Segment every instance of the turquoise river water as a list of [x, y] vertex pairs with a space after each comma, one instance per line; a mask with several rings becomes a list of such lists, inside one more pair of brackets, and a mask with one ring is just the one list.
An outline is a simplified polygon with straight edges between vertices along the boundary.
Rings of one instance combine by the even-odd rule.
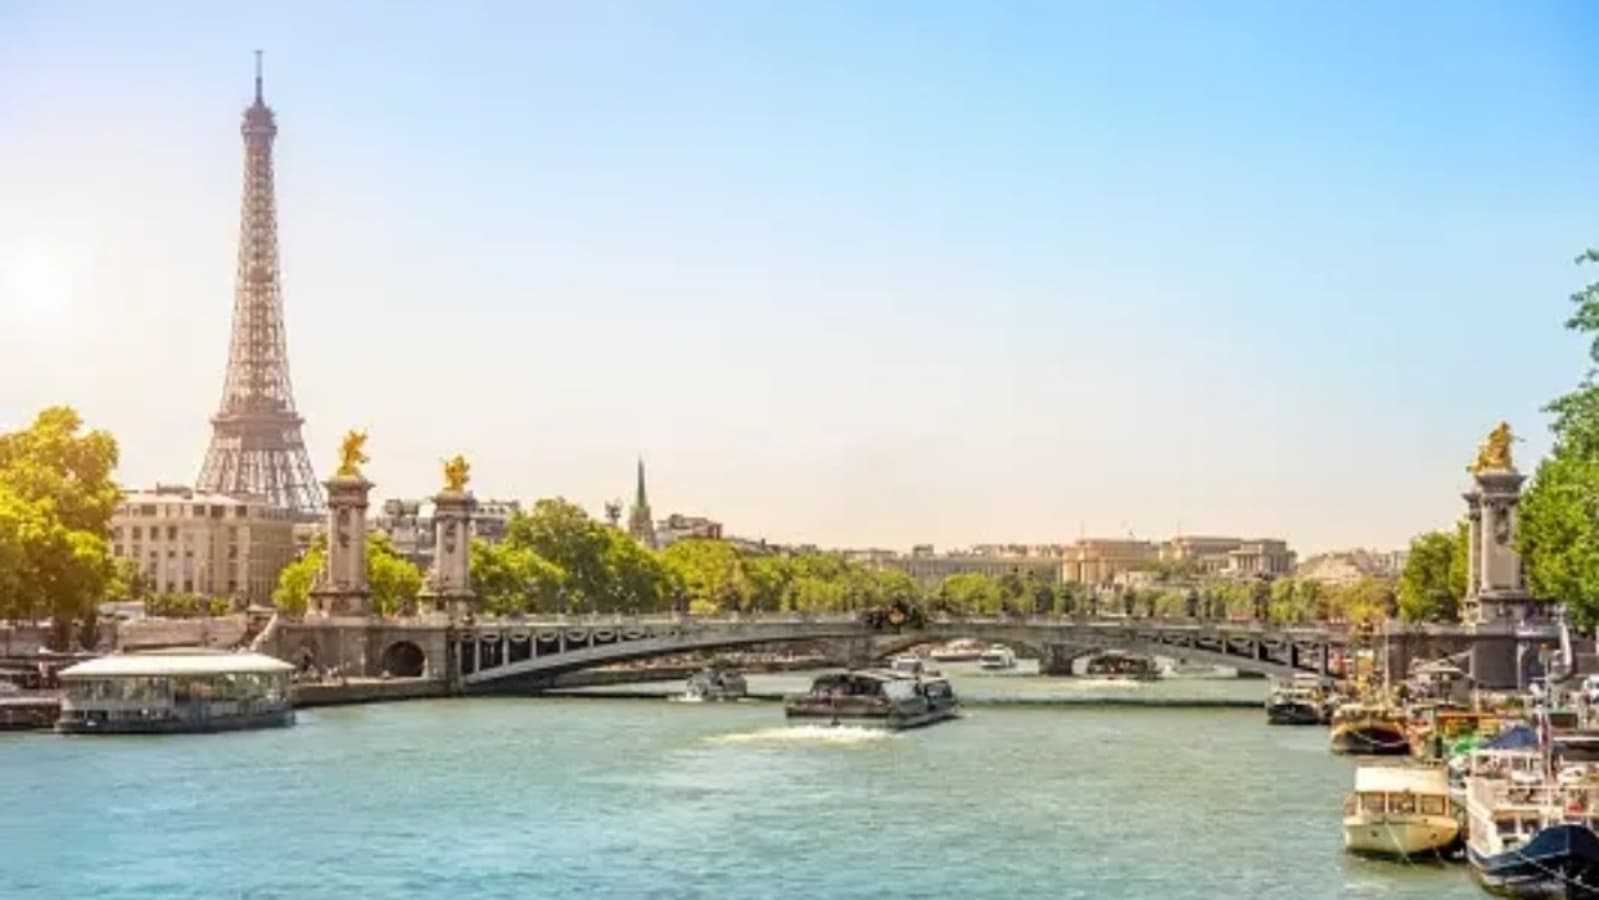
[[[699, 704], [617, 698], [504, 699], [419, 702], [303, 711], [296, 728], [229, 735], [133, 738], [0, 734], [0, 898], [354, 898], [358, 897], [921, 898], [1440, 898], [1481, 896], [1464, 868], [1361, 861], [1340, 852], [1339, 808], [1353, 776], [1350, 762], [1328, 755], [1323, 728], [1268, 728], [1261, 711], [974, 704], [961, 720], [907, 733], [786, 726], [780, 707], [771, 703]], [[955, 679], [965, 697], [1052, 699], [1091, 696], [1262, 697], [1263, 681], [1177, 681], [1135, 686], [970, 673]], [[752, 678], [755, 689], [796, 689], [804, 677]]]

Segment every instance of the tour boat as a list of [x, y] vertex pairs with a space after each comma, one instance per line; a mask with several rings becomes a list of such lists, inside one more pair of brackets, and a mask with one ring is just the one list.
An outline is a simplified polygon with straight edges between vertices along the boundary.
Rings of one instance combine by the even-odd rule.
[[1384, 705], [1350, 703], [1340, 706], [1332, 716], [1330, 742], [1331, 750], [1336, 753], [1367, 755], [1405, 755], [1410, 753], [1410, 745], [1406, 731], [1406, 717], [1403, 711]]
[[1363, 765], [1356, 769], [1354, 792], [1346, 799], [1343, 823], [1345, 849], [1354, 854], [1402, 858], [1425, 854], [1441, 855], [1453, 847], [1460, 837], [1460, 823], [1452, 807], [1447, 771], [1443, 767]]
[[62, 669], [59, 676], [65, 690], [56, 731], [75, 734], [182, 733], [225, 731], [288, 726], [296, 721], [288, 687], [292, 665], [254, 652], [232, 652], [194, 648], [178, 648], [170, 650], [108, 655]]
[[1316, 725], [1323, 721], [1323, 697], [1318, 688], [1301, 684], [1278, 684], [1269, 692], [1265, 705], [1269, 725]]
[[1571, 767], [1555, 776], [1545, 755], [1535, 749], [1507, 751], [1488, 750], [1472, 753], [1466, 780], [1467, 852], [1475, 877], [1491, 892], [1513, 897], [1566, 898], [1599, 898], [1599, 835], [1594, 834], [1599, 814], [1599, 782], [1589, 767]]
[[790, 698], [785, 704], [786, 716], [791, 719], [823, 720], [832, 725], [853, 724], [899, 729], [916, 727], [955, 717], [958, 711], [956, 697], [948, 681], [941, 678], [918, 678], [892, 671], [872, 670], [829, 673], [818, 676], [806, 694]]
[[743, 699], [747, 693], [747, 686], [744, 677], [735, 671], [710, 665], [696, 673], [687, 680], [683, 699], [694, 701], [718, 701]]
[[981, 668], [987, 670], [1005, 670], [1015, 668], [1017, 664], [1015, 654], [1010, 648], [1003, 646], [993, 646], [982, 654], [979, 660]]
[[938, 662], [973, 662], [979, 660], [985, 648], [982, 642], [964, 639], [950, 642], [932, 651], [930, 655], [932, 659]]
[[1149, 657], [1116, 650], [1108, 650], [1093, 656], [1086, 662], [1085, 671], [1087, 676], [1114, 679], [1137, 680], [1156, 680], [1161, 676], [1153, 660]]

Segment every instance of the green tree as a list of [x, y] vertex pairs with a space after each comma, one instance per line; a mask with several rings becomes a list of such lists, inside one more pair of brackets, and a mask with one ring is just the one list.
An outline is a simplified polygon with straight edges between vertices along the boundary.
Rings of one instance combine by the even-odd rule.
[[373, 608], [379, 615], [415, 614], [416, 600], [423, 583], [422, 573], [416, 565], [396, 551], [387, 535], [377, 532], [369, 537], [366, 552], [367, 572]]
[[718, 540], [682, 540], [671, 544], [662, 555], [665, 566], [682, 590], [682, 599], [702, 615], [707, 611], [730, 612], [751, 610], [756, 587], [745, 570], [743, 561], [737, 551], [727, 542]]
[[1456, 532], [1435, 531], [1419, 535], [1411, 541], [1405, 566], [1397, 586], [1398, 610], [1401, 618], [1408, 622], [1451, 622], [1457, 620], [1463, 590], [1458, 592], [1457, 576], [1465, 570], [1458, 560], [1459, 549]]
[[28, 429], [0, 435], [0, 605], [0, 615], [10, 618], [36, 619], [48, 615], [52, 623], [52, 646], [65, 650], [73, 621], [83, 623], [83, 638], [92, 637], [97, 605], [114, 573], [108, 546], [109, 522], [120, 495], [111, 477], [118, 455], [115, 440], [102, 430], [84, 432], [81, 418], [69, 407], [52, 407], [41, 412]]
[[486, 611], [495, 615], [507, 615], [557, 612], [561, 589], [565, 581], [565, 573], [557, 566], [525, 547], [506, 542], [491, 543], [480, 538], [472, 540], [470, 565], [474, 591]]
[[124, 557], [114, 560], [113, 574], [106, 588], [106, 595], [108, 600], [119, 602], [138, 602], [144, 600], [154, 592], [154, 586], [135, 560]]
[[[1590, 283], [1570, 297], [1575, 309], [1564, 325], [1589, 339], [1589, 368], [1575, 390], [1551, 402], [1545, 410], [1553, 414], [1554, 445], [1550, 456], [1540, 463], [1522, 500], [1516, 540], [1530, 589], [1540, 597], [1564, 603], [1578, 625], [1589, 627], [1599, 624], [1599, 384], [1594, 380], [1599, 360], [1599, 282]], [[1599, 263], [1599, 250], [1589, 249], [1577, 258], [1578, 264]]]
[[538, 500], [528, 513], [514, 516], [507, 525], [505, 541], [514, 546], [525, 547], [559, 568], [565, 575], [563, 589], [568, 610], [598, 609], [608, 607], [617, 600], [612, 565], [616, 560], [613, 540], [621, 536], [594, 519], [580, 507], [561, 498]]
[[310, 591], [320, 571], [324, 568], [326, 551], [324, 542], [320, 537], [307, 551], [280, 571], [272, 596], [273, 603], [282, 612], [294, 615], [303, 615], [308, 607]]
[[996, 580], [987, 575], [975, 572], [966, 572], [948, 576], [941, 584], [939, 594], [943, 605], [952, 612], [963, 615], [995, 615], [1001, 610], [1004, 599]]
[[[422, 574], [414, 564], [396, 552], [385, 534], [369, 535], [366, 551], [367, 576], [374, 610], [383, 615], [394, 615], [413, 610], [422, 585]], [[275, 605], [287, 614], [303, 614], [308, 607], [310, 593], [326, 561], [326, 538], [319, 537], [308, 551], [281, 571], [272, 598]]]

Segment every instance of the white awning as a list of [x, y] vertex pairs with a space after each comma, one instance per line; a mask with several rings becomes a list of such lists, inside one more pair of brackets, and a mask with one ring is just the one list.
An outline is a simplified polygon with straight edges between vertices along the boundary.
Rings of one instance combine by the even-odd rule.
[[97, 658], [64, 669], [58, 674], [61, 679], [98, 678], [238, 674], [278, 674], [293, 671], [293, 666], [275, 658], [254, 652], [228, 652], [195, 650], [186, 652], [168, 652], [116, 654]]

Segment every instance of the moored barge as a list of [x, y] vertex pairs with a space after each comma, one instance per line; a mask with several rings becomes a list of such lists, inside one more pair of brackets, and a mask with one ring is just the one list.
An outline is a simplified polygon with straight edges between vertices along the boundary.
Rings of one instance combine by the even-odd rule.
[[1330, 749], [1336, 753], [1362, 755], [1408, 755], [1411, 751], [1409, 737], [1406, 730], [1407, 717], [1403, 711], [1386, 705], [1362, 704], [1345, 704], [1338, 708], [1331, 719]]

